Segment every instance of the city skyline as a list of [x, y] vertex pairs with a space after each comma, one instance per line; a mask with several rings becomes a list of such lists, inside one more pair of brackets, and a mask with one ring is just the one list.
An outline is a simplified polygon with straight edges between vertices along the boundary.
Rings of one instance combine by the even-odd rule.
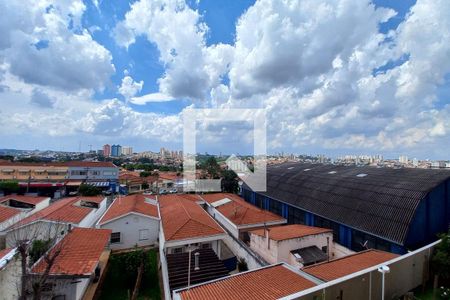
[[[6, 20], [0, 27], [4, 40], [0, 45], [0, 97], [3, 105], [0, 109], [0, 148], [47, 149], [77, 151], [82, 140], [84, 150], [112, 142], [131, 146], [138, 151], [161, 148], [182, 149], [183, 110], [189, 108], [261, 108], [266, 110], [268, 153], [313, 153], [335, 157], [348, 154], [381, 154], [388, 158], [406, 155], [423, 159], [450, 159], [446, 151], [450, 146], [450, 66], [448, 37], [450, 33], [449, 2], [420, 0], [395, 2], [382, 0], [349, 2], [335, 1], [303, 1], [290, 5], [282, 2], [260, 1], [140, 1], [116, 4], [106, 1], [74, 1], [70, 3], [44, 0], [32, 4], [4, 2], [0, 4]], [[252, 138], [247, 125], [231, 124], [227, 127], [201, 123], [202, 142], [197, 147], [200, 153], [251, 153]]]

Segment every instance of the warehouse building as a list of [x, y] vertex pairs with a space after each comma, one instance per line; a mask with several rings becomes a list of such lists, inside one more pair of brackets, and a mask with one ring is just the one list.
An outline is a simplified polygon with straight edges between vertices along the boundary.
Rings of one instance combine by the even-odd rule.
[[290, 224], [302, 224], [333, 229], [334, 240], [347, 248], [357, 251], [373, 248], [402, 254], [425, 245], [437, 239], [438, 233], [447, 231], [450, 221], [450, 172], [445, 170], [404, 168], [400, 169], [296, 163], [290, 162], [267, 167], [267, 192], [253, 192], [244, 184], [241, 189], [241, 194], [245, 200], [257, 206], [287, 218]]

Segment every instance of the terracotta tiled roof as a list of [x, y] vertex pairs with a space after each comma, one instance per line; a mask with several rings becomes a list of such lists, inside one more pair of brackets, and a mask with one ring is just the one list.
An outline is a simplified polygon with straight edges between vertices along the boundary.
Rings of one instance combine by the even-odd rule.
[[201, 195], [202, 198], [209, 203], [213, 203], [222, 199], [227, 198], [233, 201], [219, 206], [216, 209], [228, 219], [236, 225], [251, 225], [262, 224], [266, 222], [286, 222], [286, 220], [280, 216], [265, 210], [263, 210], [253, 205], [248, 203], [244, 200], [238, 196], [233, 194], [227, 193], [217, 193], [213, 194], [209, 194]]
[[371, 249], [330, 261], [331, 262], [325, 262], [303, 268], [304, 271], [324, 281], [330, 281], [365, 269], [382, 263], [398, 257], [398, 255], [378, 250]]
[[15, 208], [9, 207], [4, 205], [0, 205], [0, 223], [4, 222], [8, 220], [21, 212], [22, 210]]
[[100, 221], [99, 224], [103, 224], [109, 221], [118, 217], [123, 216], [129, 213], [134, 212], [146, 215], [152, 217], [158, 218], [158, 210], [156, 205], [145, 202], [146, 195], [138, 194], [128, 196], [116, 198], [116, 199], [109, 208]]
[[178, 195], [164, 195], [159, 196], [161, 219], [165, 240], [169, 241], [189, 239], [217, 235], [225, 233], [221, 227], [210, 217], [206, 211], [197, 204]]
[[315, 284], [298, 274], [289, 269], [283, 265], [276, 265], [228, 277], [212, 282], [193, 287], [188, 290], [184, 290], [180, 292], [181, 299], [186, 300], [210, 300], [208, 299], [225, 300], [256, 299], [266, 300], [277, 299], [315, 286]]
[[105, 167], [118, 168], [111, 162], [98, 162], [80, 161], [58, 162], [32, 163], [34, 162], [21, 162], [1, 161], [0, 159], [0, 166], [25, 166], [36, 167], [40, 166], [45, 167], [45, 166], [66, 167]]
[[5, 248], [7, 249], [0, 250], [0, 260], [5, 256], [10, 253], [13, 248]]
[[179, 176], [178, 176], [176, 172], [159, 172], [159, 176], [158, 174], [159, 179], [170, 180], [175, 181], [182, 178]]
[[100, 195], [98, 196], [78, 196], [77, 199], [83, 201], [92, 202], [100, 204], [105, 198], [105, 197]]
[[[324, 228], [309, 226], [298, 224], [293, 224], [291, 225], [268, 227], [270, 239], [277, 241], [299, 238], [312, 235], [320, 234], [328, 232], [332, 232], [332, 229], [328, 229]], [[249, 232], [255, 234], [261, 236], [265, 235], [264, 229], [260, 229]]]
[[72, 223], [77, 224], [81, 222], [94, 208], [76, 206], [75, 204], [81, 200], [90, 198], [92, 197], [75, 197], [73, 198], [65, 198], [60, 200], [22, 220], [14, 226], [22, 226], [33, 222], [37, 220], [48, 220], [67, 223]]
[[33, 196], [15, 195], [7, 195], [9, 196], [0, 197], [0, 202], [4, 202], [11, 199], [22, 202], [35, 205], [49, 198], [50, 197], [41, 197]]
[[[57, 256], [53, 265], [50, 270], [50, 275], [89, 275], [93, 273], [98, 263], [101, 254], [109, 242], [111, 230], [107, 229], [79, 228], [75, 228], [69, 233], [51, 250], [50, 255], [60, 250], [60, 254]], [[41, 258], [32, 268], [32, 273], [42, 273], [47, 266], [47, 263]]]

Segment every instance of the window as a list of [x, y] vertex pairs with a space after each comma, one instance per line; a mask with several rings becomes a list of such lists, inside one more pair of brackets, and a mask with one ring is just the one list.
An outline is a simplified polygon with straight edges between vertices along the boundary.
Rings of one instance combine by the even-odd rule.
[[143, 229], [139, 230], [139, 240], [148, 240], [149, 238], [149, 229]]
[[91, 174], [94, 175], [101, 175], [101, 172], [99, 171], [91, 171]]
[[183, 248], [181, 247], [177, 247], [179, 248], [174, 248], [172, 251], [173, 254], [178, 254], [183, 252]]
[[115, 243], [120, 243], [121, 241], [121, 233], [119, 232], [114, 232], [111, 235], [111, 237], [110, 241], [112, 244]]
[[201, 246], [202, 249], [210, 249], [211, 248], [211, 244], [207, 243], [203, 244]]
[[72, 170], [71, 173], [71, 175], [85, 176], [87, 175], [87, 171]]

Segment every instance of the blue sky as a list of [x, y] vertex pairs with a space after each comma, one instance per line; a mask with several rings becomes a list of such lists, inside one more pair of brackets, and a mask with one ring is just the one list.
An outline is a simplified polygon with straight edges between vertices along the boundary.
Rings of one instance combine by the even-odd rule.
[[[98, 149], [104, 143], [117, 143], [134, 146], [137, 151], [158, 150], [161, 146], [182, 149], [183, 110], [189, 108], [261, 108], [266, 110], [269, 153], [284, 152], [337, 155], [348, 154], [382, 154], [393, 157], [404, 154], [412, 157], [450, 159], [446, 150], [449, 146], [450, 44], [445, 42], [450, 33], [449, 4], [446, 0], [385, 0], [349, 2], [341, 0], [305, 0], [288, 2], [256, 1], [195, 0], [89, 1], [40, 0], [32, 3], [1, 3], [0, 8], [5, 14], [5, 22], [0, 22], [0, 34], [5, 37], [0, 43], [0, 101], [7, 104], [0, 107], [0, 148], [46, 148], [58, 150], [77, 150], [81, 140], [83, 151], [91, 144]], [[245, 153], [251, 151], [252, 141], [238, 124], [232, 123], [218, 132], [206, 131], [197, 143], [201, 152]]]

